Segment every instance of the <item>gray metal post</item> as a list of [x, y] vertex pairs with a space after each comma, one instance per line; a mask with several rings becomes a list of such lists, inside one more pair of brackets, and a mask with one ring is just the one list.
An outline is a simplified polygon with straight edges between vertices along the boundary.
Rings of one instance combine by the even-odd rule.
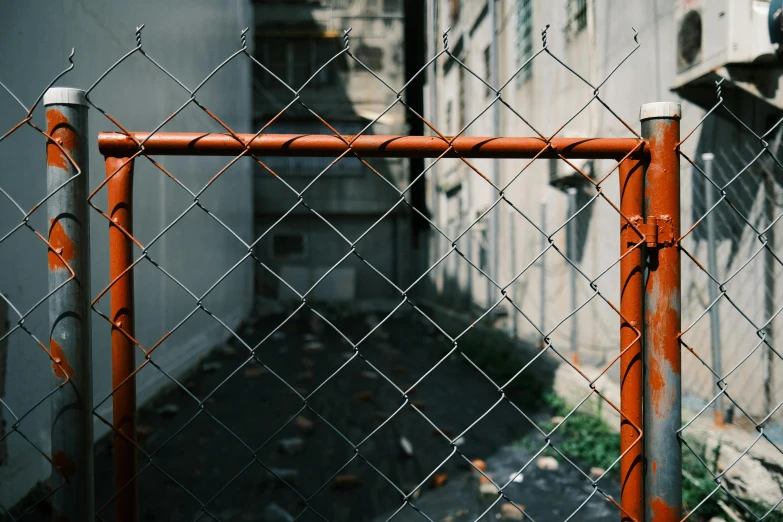
[[[516, 275], [516, 259], [515, 236], [515, 231], [514, 214], [516, 211], [510, 207], [508, 209], [508, 241], [509, 257], [510, 271], [509, 269], [510, 279], [513, 279]], [[517, 316], [513, 307], [510, 311], [511, 331], [514, 339], [518, 337]]]
[[[570, 222], [566, 232], [567, 236], [567, 254], [572, 263], [576, 263], [575, 254], [576, 256], [576, 219]], [[578, 314], [574, 314], [570, 319], [571, 326], [570, 339], [570, 345], [573, 361], [578, 364], [579, 358], [577, 342], [578, 336]], [[576, 310], [577, 306], [577, 295], [576, 291], [577, 279], [577, 274], [574, 268], [570, 267], [570, 289], [571, 311]], [[568, 203], [568, 214], [566, 218], [567, 220], [577, 212], [577, 205], [576, 198], [577, 190], [574, 186], [567, 189]]]
[[[770, 226], [775, 220], [775, 183], [773, 171], [767, 170], [764, 174], [764, 206], [765, 222], [769, 228], [764, 235], [766, 235], [768, 252], [775, 252], [776, 242], [774, 226]], [[771, 253], [765, 252], [763, 256], [764, 264], [764, 319], [768, 320], [773, 317], [776, 311], [775, 306], [775, 272], [777, 263]], [[766, 349], [763, 365], [764, 414], [766, 415], [773, 411], [775, 404], [773, 398], [774, 364], [777, 358], [772, 349]], [[767, 343], [771, 346], [775, 346], [773, 325], [771, 321], [765, 329]]]
[[50, 348], [53, 359], [53, 379], [60, 388], [51, 398], [51, 455], [55, 468], [52, 474], [52, 507], [59, 520], [86, 521], [94, 519], [93, 444], [90, 321], [89, 227], [87, 209], [88, 160], [87, 105], [84, 91], [72, 88], [51, 88], [44, 96], [48, 133], [51, 138], [47, 144], [47, 190], [52, 194], [47, 203], [49, 222], [49, 289], [55, 293], [49, 298]]
[[642, 136], [650, 145], [650, 157], [645, 166], [644, 181], [643, 216], [645, 220], [647, 252], [644, 269], [643, 367], [644, 379], [643, 425], [645, 521], [666, 522], [680, 522], [682, 507], [682, 455], [678, 433], [681, 427], [681, 352], [679, 340], [681, 329], [681, 254], [676, 240], [680, 237], [680, 157], [679, 152], [681, 107], [678, 103], [659, 102], [642, 105], [640, 113]]
[[[540, 293], [540, 329], [545, 333], [547, 333], [546, 326], [546, 309], [547, 293], [546, 282], [547, 278], [546, 261], [546, 255], [541, 256], [541, 270]], [[547, 233], [547, 202], [541, 202], [541, 222], [540, 229]], [[549, 243], [546, 235], [542, 235], [541, 239], [542, 245], [542, 252], [546, 249]]]
[[[710, 310], [711, 341], [712, 359], [712, 369], [717, 375], [722, 376], [720, 325], [718, 305], [716, 303]], [[710, 274], [717, 278], [717, 258], [716, 254], [717, 244], [715, 226], [714, 212], [710, 212], [706, 217], [707, 235], [707, 267]], [[724, 414], [723, 399], [720, 388], [716, 381], [715, 392], [718, 396], [714, 403], [714, 416], [716, 425], [720, 426], [724, 425]], [[702, 156], [706, 176], [713, 181], [713, 170], [714, 154], [705, 152]], [[705, 192], [706, 209], [710, 209], [714, 204], [713, 189], [707, 185]], [[710, 303], [714, 302], [718, 297], [718, 288], [716, 284], [710, 283], [708, 289]]]
[[[491, 38], [490, 55], [490, 86], [500, 87], [499, 76], [498, 20], [497, 0], [489, 0], [489, 6]], [[501, 213], [497, 208], [490, 214], [489, 247], [489, 275], [500, 283], [499, 257], [499, 242]], [[493, 136], [500, 136], [500, 104], [496, 102], [492, 108], [493, 128]], [[500, 161], [495, 157], [492, 161], [492, 181], [496, 187], [500, 187]], [[487, 299], [488, 305], [494, 304], [495, 285], [488, 281], [487, 292]]]

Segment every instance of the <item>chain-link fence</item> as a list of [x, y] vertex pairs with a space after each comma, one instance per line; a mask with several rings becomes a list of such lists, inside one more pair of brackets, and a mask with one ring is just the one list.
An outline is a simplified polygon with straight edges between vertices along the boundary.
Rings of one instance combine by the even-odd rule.
[[[0, 373], [0, 402], [11, 419], [1, 440], [17, 436], [55, 468], [52, 481], [20, 508], [1, 507], [11, 520], [33, 518], [48, 498], [57, 517], [122, 521], [156, 518], [176, 520], [467, 520], [678, 519], [716, 515], [729, 499], [759, 520], [776, 513], [779, 504], [751, 504], [732, 480], [736, 462], [721, 462], [704, 433], [688, 438], [703, 413], [718, 403], [721, 415], [745, 416], [759, 434], [733, 461], [748, 457], [762, 443], [780, 452], [764, 428], [779, 406], [773, 361], [774, 275], [780, 263], [772, 233], [781, 213], [771, 195], [778, 166], [773, 136], [779, 121], [760, 133], [742, 124], [759, 142], [747, 157], [694, 159], [680, 151], [679, 104], [653, 103], [642, 106], [641, 131], [621, 118], [602, 95], [603, 87], [640, 47], [634, 32], [607, 76], [590, 82], [548, 46], [545, 27], [541, 47], [504, 79], [487, 71], [470, 68], [445, 31], [442, 49], [404, 78], [388, 79], [378, 71], [381, 59], [349, 29], [324, 41], [253, 45], [243, 30], [239, 46], [198, 79], [185, 80], [142, 42], [142, 26], [135, 32], [135, 44], [85, 89], [51, 89], [47, 133], [32, 123], [33, 109], [2, 140], [28, 126], [47, 139], [47, 195], [27, 212], [11, 192], [2, 191], [21, 216], [0, 240], [0, 246], [30, 229], [49, 248], [50, 282], [43, 298], [24, 308], [3, 288], [3, 300], [17, 315], [0, 343], [18, 334], [44, 350], [58, 380], [45, 390], [34, 380], [26, 403], [6, 401]], [[587, 94], [567, 119], [544, 132], [503, 96], [535, 63], [579, 80]], [[137, 133], [124, 119], [133, 120], [133, 104], [113, 106], [100, 98], [107, 90], [144, 91], [150, 75], [163, 79], [173, 90], [154, 125]], [[258, 89], [253, 133], [238, 127], [211, 104], [228, 94], [209, 90], [218, 77], [234, 74]], [[443, 129], [425, 117], [411, 92], [435, 66], [460, 79], [446, 105]], [[565, 218], [554, 222], [518, 196], [543, 162], [547, 179], [569, 196]], [[680, 158], [691, 164], [714, 200], [694, 209], [693, 225], [680, 237]], [[412, 194], [442, 182], [444, 193], [466, 192], [486, 203], [479, 213], [459, 207], [446, 222]], [[730, 307], [741, 315], [712, 336], [732, 345], [750, 337], [740, 333], [740, 322], [758, 337], [743, 355], [709, 359], [704, 327]], [[583, 365], [576, 351], [581, 330], [594, 329], [595, 318], [613, 326], [611, 355], [596, 365]], [[597, 104], [624, 128], [627, 137], [568, 136], [567, 128]], [[721, 207], [742, 221], [719, 220], [738, 244], [715, 255], [726, 270], [701, 262], [709, 248], [700, 233]], [[588, 259], [582, 238], [593, 215], [609, 215], [600, 233], [614, 238], [614, 252]], [[78, 157], [96, 136], [107, 177], [87, 185]], [[51, 450], [25, 431], [23, 420], [51, 402]], [[89, 268], [71, 269], [74, 260], [86, 263], [88, 243], [108, 252], [97, 290], [89, 294]], [[756, 371], [745, 364], [764, 367], [763, 405], [726, 387], [732, 380], [753, 381]], [[704, 397], [704, 383], [716, 383], [717, 391], [693, 420], [679, 418], [683, 393]], [[533, 137], [500, 137], [489, 116], [502, 109]], [[88, 374], [90, 338], [95, 353], [111, 351], [111, 366], [96, 374], [94, 407]], [[48, 348], [27, 318], [45, 302], [50, 302]], [[574, 292], [553, 304], [544, 284], [552, 264], [569, 276], [552, 282]], [[343, 111], [369, 92], [377, 105], [371, 116], [347, 118]], [[199, 334], [216, 348], [185, 365], [185, 351]], [[553, 398], [555, 374], [565, 374], [575, 391], [571, 402]], [[417, 121], [427, 136], [389, 134], [397, 121]], [[45, 202], [51, 210], [48, 241], [31, 219]], [[752, 310], [732, 293], [732, 281], [744, 297], [764, 287], [766, 297]], [[718, 289], [697, 312], [690, 291], [700, 285]], [[82, 128], [89, 109], [112, 131], [99, 133]], [[605, 439], [608, 450], [600, 455], [579, 443], [587, 435]], [[269, 210], [260, 219], [236, 211], [248, 200]], [[531, 306], [526, 285], [540, 279], [541, 306]], [[92, 463], [89, 421], [94, 418], [100, 440]], [[484, 94], [478, 106], [464, 88], [469, 79]], [[88, 204], [95, 223], [89, 242], [83, 211]], [[502, 181], [500, 160], [515, 165], [516, 174]], [[705, 378], [686, 360], [692, 353], [709, 372]], [[741, 123], [721, 101], [698, 125], [724, 110]], [[422, 228], [429, 236], [412, 247], [409, 235]], [[739, 275], [762, 260], [757, 279]], [[496, 326], [511, 315], [513, 336]], [[699, 283], [688, 263], [695, 264], [709, 280]], [[80, 312], [89, 299], [95, 327]], [[710, 475], [693, 476], [693, 461]], [[148, 77], [128, 74], [132, 62]], [[742, 182], [753, 175], [768, 181]]]
[[[780, 246], [774, 241], [781, 219], [779, 140], [781, 119], [772, 111], [758, 110], [752, 119], [744, 122], [732, 97], [724, 98], [721, 80], [716, 82], [716, 103], [683, 139], [680, 154], [684, 170], [691, 171], [695, 197], [689, 225], [679, 242], [683, 253], [683, 289], [687, 296], [683, 309], [683, 330], [679, 340], [683, 348], [684, 392], [692, 397], [692, 412], [680, 431], [685, 461], [691, 461], [691, 473], [683, 478], [694, 486], [690, 500], [694, 513], [709, 517], [734, 513], [751, 520], [776, 519], [783, 496], [773, 488], [753, 490], [747, 483], [754, 467], [774, 466], [782, 457], [775, 416], [781, 406], [780, 378], [775, 371], [782, 364], [775, 335], [780, 320], [779, 284], [776, 275], [781, 265]], [[727, 422], [756, 432], [743, 438], [706, 437], [698, 426], [712, 417], [719, 428]], [[713, 149], [710, 143], [720, 136], [730, 136], [733, 147]], [[693, 152], [682, 152], [697, 129], [703, 138]]]

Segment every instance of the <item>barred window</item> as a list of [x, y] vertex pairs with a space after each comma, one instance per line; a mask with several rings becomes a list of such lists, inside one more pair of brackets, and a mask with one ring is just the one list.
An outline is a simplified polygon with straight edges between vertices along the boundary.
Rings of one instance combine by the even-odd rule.
[[[262, 63], [273, 73], [292, 88], [297, 89], [305, 83], [313, 73], [339, 52], [341, 48], [341, 42], [338, 38], [328, 37], [283, 38], [273, 37], [261, 39], [260, 43]], [[309, 85], [320, 87], [336, 85], [339, 79], [337, 68], [338, 64], [332, 64], [315, 76]], [[282, 87], [279, 81], [259, 68], [254, 68], [255, 73], [262, 75], [262, 83], [265, 87], [276, 88]]]
[[[533, 23], [532, 0], [517, 0], [516, 4], [517, 10], [517, 25], [516, 58], [517, 68], [521, 67], [530, 59], [533, 54]], [[523, 68], [518, 74], [516, 78], [517, 84], [519, 85], [526, 81], [531, 77], [532, 71], [532, 62]]]
[[570, 35], [576, 35], [587, 27], [587, 0], [567, 0], [567, 21], [566, 32]]

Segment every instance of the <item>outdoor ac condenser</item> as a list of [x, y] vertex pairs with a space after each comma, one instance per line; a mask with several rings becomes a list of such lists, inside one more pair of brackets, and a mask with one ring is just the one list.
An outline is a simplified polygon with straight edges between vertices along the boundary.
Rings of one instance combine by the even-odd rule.
[[677, 91], [700, 86], [713, 88], [716, 80], [722, 78], [778, 106], [783, 106], [783, 95], [779, 87], [781, 63], [778, 54], [778, 45], [781, 33], [780, 0], [674, 0], [676, 4], [675, 20], [676, 28], [676, 81], [673, 90]]

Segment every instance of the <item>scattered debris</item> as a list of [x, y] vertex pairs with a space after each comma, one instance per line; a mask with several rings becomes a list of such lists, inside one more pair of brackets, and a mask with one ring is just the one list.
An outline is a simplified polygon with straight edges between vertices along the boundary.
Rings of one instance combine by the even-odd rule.
[[489, 496], [493, 497], [498, 495], [499, 491], [495, 485], [491, 483], [485, 483], [479, 485], [479, 491], [480, 495], [485, 496]]
[[362, 371], [361, 373], [362, 377], [372, 380], [374, 380], [378, 378], [378, 374], [376, 372], [372, 371]]
[[413, 501], [418, 500], [421, 494], [421, 489], [417, 489], [412, 493], [411, 497]]
[[245, 368], [242, 375], [246, 378], [257, 378], [268, 373], [268, 371], [262, 366], [253, 366]]
[[167, 403], [156, 410], [156, 413], [164, 417], [170, 417], [175, 416], [179, 412], [179, 408], [176, 404], [172, 403]]
[[263, 515], [263, 520], [269, 522], [292, 522], [296, 519], [280, 506], [274, 503], [271, 503], [264, 508]]
[[229, 345], [223, 345], [225, 346], [221, 347], [219, 351], [221, 355], [225, 356], [226, 357], [231, 357], [236, 355], [237, 354], [237, 350], [231, 346]]
[[436, 473], [432, 478], [432, 487], [436, 489], [442, 487], [448, 480], [448, 475], [445, 473]]
[[491, 474], [486, 473], [482, 474], [479, 474], [479, 483], [482, 484], [490, 484], [492, 483], [493, 475]]
[[554, 425], [558, 425], [564, 421], [565, 420], [563, 416], [555, 416], [551, 418], [551, 423]]
[[270, 468], [271, 473], [266, 473], [266, 478], [268, 481], [277, 482], [280, 480], [283, 480], [287, 482], [291, 482], [297, 478], [299, 474], [298, 470], [294, 469], [286, 468]]
[[486, 462], [480, 459], [475, 459], [471, 461], [474, 467], [479, 470], [483, 471], [487, 471], [487, 466]]
[[297, 427], [306, 432], [311, 432], [314, 428], [314, 423], [303, 415], [300, 415], [295, 418], [294, 423]]
[[549, 456], [542, 456], [537, 459], [537, 467], [540, 469], [550, 471], [555, 471], [559, 468], [559, 464], [557, 460], [553, 457]]
[[414, 453], [413, 445], [406, 437], [402, 436], [399, 440], [399, 444], [405, 455], [409, 457], [412, 457]]
[[524, 516], [522, 511], [524, 510], [524, 506], [520, 505], [516, 506], [510, 503], [504, 503], [501, 507], [500, 513], [497, 516], [497, 518], [505, 520], [523, 520]]
[[418, 400], [416, 401], [412, 401], [411, 404], [417, 408], [420, 409], [425, 409], [426, 405], [426, 402], [422, 400]]
[[590, 470], [590, 475], [594, 478], [600, 478], [606, 471], [605, 469], [598, 467], [591, 467]]
[[205, 363], [201, 365], [201, 371], [209, 373], [214, 372], [222, 368], [222, 363], [218, 361], [211, 361]]
[[333, 481], [333, 485], [338, 489], [352, 489], [357, 487], [361, 484], [359, 479], [357, 476], [349, 474], [343, 474], [335, 477]]
[[464, 445], [467, 442], [465, 438], [464, 437], [460, 437], [460, 438], [454, 441], [455, 446], [459, 447]]
[[321, 352], [324, 348], [324, 344], [319, 341], [312, 341], [306, 342], [303, 346], [303, 350], [307, 352]]
[[149, 436], [154, 430], [155, 429], [148, 425], [138, 424], [136, 427], [136, 432], [137, 436], [141, 438]]
[[293, 437], [291, 438], [281, 439], [278, 444], [278, 449], [283, 453], [289, 455], [293, 455], [298, 454], [302, 452], [304, 448], [304, 440], [299, 437]]
[[514, 483], [522, 483], [524, 478], [522, 473], [520, 472], [516, 472], [509, 475], [509, 481], [513, 482]]
[[370, 391], [362, 391], [355, 394], [354, 395], [354, 399], [358, 402], [368, 402], [372, 400], [372, 392]]

